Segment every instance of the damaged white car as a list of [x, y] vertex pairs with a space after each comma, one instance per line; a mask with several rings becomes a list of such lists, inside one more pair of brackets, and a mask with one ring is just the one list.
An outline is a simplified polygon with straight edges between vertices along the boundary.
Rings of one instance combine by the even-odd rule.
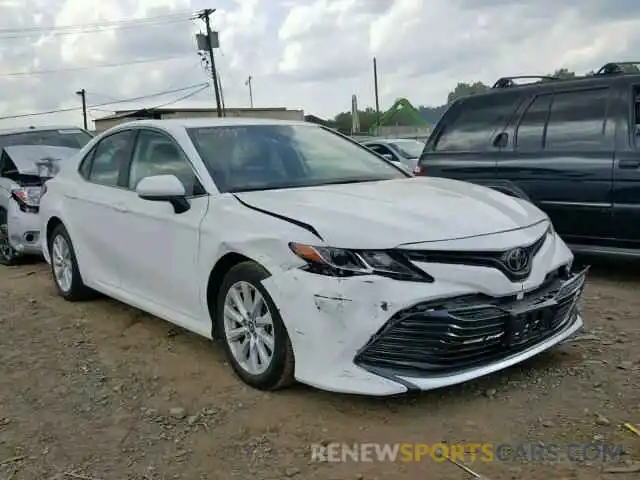
[[554, 231], [546, 215], [529, 203], [474, 184], [435, 178], [413, 178], [364, 147], [328, 129], [307, 123], [245, 119], [136, 121], [117, 126], [94, 139], [77, 157], [78, 167], [65, 169], [47, 184], [41, 200], [42, 229], [46, 236], [45, 253], [60, 295], [69, 300], [80, 300], [97, 290], [206, 337], [221, 339], [235, 373], [248, 384], [259, 389], [276, 389], [297, 380], [324, 390], [374, 395], [388, 395], [453, 385], [514, 365], [568, 339], [583, 323], [577, 305], [585, 283], [585, 272], [572, 273], [572, 254]]
[[13, 145], [0, 148], [0, 265], [12, 265], [24, 255], [37, 255], [41, 254], [40, 241], [40, 221], [38, 216], [40, 195], [42, 184], [57, 173], [60, 167], [59, 162], [74, 155], [79, 149], [58, 146], [38, 145]]

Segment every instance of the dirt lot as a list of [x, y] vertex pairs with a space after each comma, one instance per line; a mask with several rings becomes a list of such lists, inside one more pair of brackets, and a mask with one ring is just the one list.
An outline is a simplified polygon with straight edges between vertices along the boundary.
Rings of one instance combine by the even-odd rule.
[[443, 479], [460, 480], [472, 477], [450, 464], [425, 460], [415, 463], [387, 462], [312, 463], [309, 445], [320, 442], [492, 442], [613, 443], [625, 445], [625, 453], [616, 465], [627, 473], [605, 473], [615, 465], [597, 460], [586, 462], [508, 462], [474, 463], [472, 468], [492, 479], [639, 479], [640, 438], [620, 426], [625, 422], [640, 424], [640, 265], [593, 268], [583, 309], [589, 329], [579, 340], [518, 367], [463, 386], [395, 399], [374, 399], [325, 393], [301, 386], [269, 395], [249, 389], [236, 380], [227, 366], [220, 347], [107, 298], [81, 304], [69, 304], [55, 295], [46, 265], [37, 263], [0, 270], [0, 479], [242, 479]]

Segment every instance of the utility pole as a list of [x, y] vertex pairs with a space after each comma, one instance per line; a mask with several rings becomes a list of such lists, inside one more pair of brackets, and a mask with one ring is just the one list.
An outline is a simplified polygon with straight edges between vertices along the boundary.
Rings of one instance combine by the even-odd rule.
[[218, 70], [217, 75], [217, 77], [219, 86], [219, 90], [220, 94], [223, 116], [226, 117], [226, 110], [224, 97], [224, 93], [223, 89], [221, 76]]
[[375, 57], [373, 59], [374, 88], [375, 94], [376, 116], [376, 127], [379, 127], [380, 117], [379, 103], [378, 84], [377, 65], [377, 61]]
[[83, 119], [84, 129], [88, 130], [87, 110], [86, 105], [86, 91], [84, 88], [76, 92], [77, 95], [80, 95], [82, 102]]
[[212, 33], [210, 25], [210, 15], [214, 13], [216, 9], [204, 9], [199, 13], [198, 17], [204, 21], [206, 29], [206, 46], [209, 53], [212, 79], [216, 100], [218, 117], [223, 117], [220, 91], [214, 57], [212, 39]]
[[253, 107], [253, 102], [252, 83], [252, 77], [250, 74], [247, 80], [246, 79], [245, 85], [248, 85], [249, 92], [250, 106], [252, 109]]

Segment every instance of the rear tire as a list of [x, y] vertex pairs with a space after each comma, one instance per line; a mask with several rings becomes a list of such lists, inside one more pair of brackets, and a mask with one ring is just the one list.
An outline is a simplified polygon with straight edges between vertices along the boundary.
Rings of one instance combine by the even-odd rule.
[[18, 264], [22, 256], [22, 254], [14, 249], [9, 240], [8, 223], [8, 216], [6, 210], [0, 207], [0, 265], [11, 266]]
[[94, 296], [94, 292], [84, 285], [78, 266], [77, 260], [72, 242], [66, 229], [61, 223], [53, 231], [48, 241], [48, 245], [52, 275], [58, 292], [65, 300], [72, 302], [86, 300]]
[[289, 336], [278, 309], [267, 291], [262, 284], [262, 280], [269, 277], [269, 273], [256, 263], [248, 261], [233, 266], [223, 279], [216, 303], [216, 314], [217, 330], [220, 334], [228, 359], [236, 375], [248, 385], [259, 390], [276, 390], [294, 384], [294, 355]]

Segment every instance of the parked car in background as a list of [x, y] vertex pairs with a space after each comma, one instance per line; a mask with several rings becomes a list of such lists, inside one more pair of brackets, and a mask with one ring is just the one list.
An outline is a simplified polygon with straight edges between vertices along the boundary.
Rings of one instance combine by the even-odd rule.
[[307, 123], [270, 120], [214, 119], [132, 121], [108, 130], [85, 147], [70, 165], [46, 183], [40, 204], [44, 249], [58, 293], [69, 301], [86, 299], [94, 289], [208, 338], [221, 339], [233, 369], [242, 380], [255, 388], [273, 390], [298, 381], [327, 390], [374, 395], [387, 395], [454, 385], [516, 364], [568, 339], [583, 323], [577, 306], [585, 281], [585, 272], [572, 273], [572, 254], [553, 229], [547, 215], [528, 202], [470, 183], [435, 178], [416, 179], [362, 146], [329, 129]]
[[379, 138], [375, 139], [369, 139], [361, 143], [396, 164], [403, 164], [411, 173], [415, 170], [420, 156], [426, 143], [417, 140], [407, 139], [386, 139]]
[[92, 135], [81, 129], [73, 127], [30, 127], [20, 129], [0, 130], [0, 265], [11, 265], [24, 255], [33, 254], [40, 254], [40, 243], [38, 214], [40, 193], [43, 182], [52, 176], [58, 168], [57, 162], [69, 158], [91, 139]]
[[499, 80], [489, 92], [460, 99], [448, 108], [429, 139], [416, 171], [418, 176], [436, 176], [463, 180], [493, 187], [506, 193], [530, 199], [550, 216], [558, 232], [575, 252], [626, 255], [640, 255], [640, 75], [634, 65], [609, 63], [594, 75], [565, 80], [534, 76], [535, 83], [518, 84], [519, 77], [508, 77]]

